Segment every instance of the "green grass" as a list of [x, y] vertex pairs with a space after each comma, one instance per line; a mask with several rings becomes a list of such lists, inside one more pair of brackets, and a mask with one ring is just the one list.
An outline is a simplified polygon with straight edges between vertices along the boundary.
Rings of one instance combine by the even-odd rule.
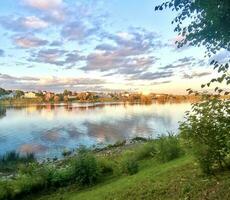
[[93, 187], [81, 190], [79, 190], [77, 186], [72, 186], [60, 189], [49, 194], [42, 194], [25, 198], [25, 200], [92, 200], [113, 200], [130, 200], [136, 200], [143, 199], [149, 200], [156, 199], [163, 200], [194, 199], [223, 200], [230, 199], [230, 175], [229, 171], [223, 172], [215, 176], [206, 176], [201, 173], [197, 164], [191, 156], [184, 156], [184, 157], [162, 164], [158, 164], [152, 159], [140, 161], [140, 169], [138, 173], [132, 176], [110, 177]]

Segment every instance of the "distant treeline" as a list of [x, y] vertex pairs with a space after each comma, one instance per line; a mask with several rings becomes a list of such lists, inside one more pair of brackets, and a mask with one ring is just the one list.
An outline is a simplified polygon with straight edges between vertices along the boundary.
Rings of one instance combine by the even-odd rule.
[[[74, 102], [125, 102], [136, 103], [151, 104], [152, 102], [165, 103], [171, 103], [192, 102], [196, 102], [200, 100], [202, 96], [190, 95], [183, 95], [161, 94], [151, 93], [147, 95], [141, 93], [121, 92], [109, 92], [105, 93], [101, 92], [73, 92], [68, 90], [64, 90], [64, 92], [60, 93], [56, 93], [43, 91], [37, 92], [26, 92], [19, 90], [12, 91], [10, 90], [5, 90], [0, 87], [0, 104], [7, 105], [25, 105], [29, 104], [52, 103], [60, 103], [65, 102], [63, 103]], [[229, 98], [229, 96], [223, 96], [223, 98]]]

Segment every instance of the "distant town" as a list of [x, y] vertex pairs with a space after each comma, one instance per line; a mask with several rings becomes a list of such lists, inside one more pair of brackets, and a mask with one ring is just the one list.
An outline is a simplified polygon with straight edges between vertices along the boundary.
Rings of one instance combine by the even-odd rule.
[[0, 87], [0, 103], [12, 103], [10, 104], [19, 103], [50, 103], [73, 102], [114, 102], [118, 101], [127, 102], [125, 101], [131, 102], [152, 103], [153, 101], [157, 101], [162, 103], [167, 102], [195, 101], [199, 98], [194, 95], [181, 95], [161, 94], [153, 93], [147, 94], [143, 94], [140, 92], [129, 92], [125, 91], [121, 92], [90, 92], [86, 91], [82, 92], [76, 92], [65, 90], [61, 93], [56, 93], [48, 91], [33, 91], [11, 90], [6, 90]]

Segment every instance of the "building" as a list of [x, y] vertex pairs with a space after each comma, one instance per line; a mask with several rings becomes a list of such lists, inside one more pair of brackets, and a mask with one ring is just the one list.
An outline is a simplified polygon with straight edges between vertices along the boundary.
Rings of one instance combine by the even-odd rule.
[[77, 99], [77, 95], [68, 95], [68, 99], [71, 100], [76, 100]]
[[36, 98], [36, 93], [32, 92], [26, 92], [24, 95], [25, 98]]

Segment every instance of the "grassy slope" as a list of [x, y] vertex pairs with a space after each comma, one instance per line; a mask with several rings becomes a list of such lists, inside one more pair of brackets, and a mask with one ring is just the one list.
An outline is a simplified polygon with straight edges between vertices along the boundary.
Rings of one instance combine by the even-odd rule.
[[74, 187], [62, 189], [49, 195], [45, 195], [38, 197], [31, 197], [27, 199], [48, 200], [88, 200], [93, 199], [97, 200], [110, 199], [127, 199], [125, 200], [154, 199], [174, 200], [181, 199], [200, 199], [225, 200], [230, 199], [230, 173], [226, 172], [215, 176], [206, 177], [201, 175], [197, 165], [192, 158], [187, 156], [164, 164], [160, 164], [156, 165], [152, 160], [146, 160], [141, 163], [140, 171], [136, 175], [119, 177], [110, 179], [91, 188], [79, 191]]

